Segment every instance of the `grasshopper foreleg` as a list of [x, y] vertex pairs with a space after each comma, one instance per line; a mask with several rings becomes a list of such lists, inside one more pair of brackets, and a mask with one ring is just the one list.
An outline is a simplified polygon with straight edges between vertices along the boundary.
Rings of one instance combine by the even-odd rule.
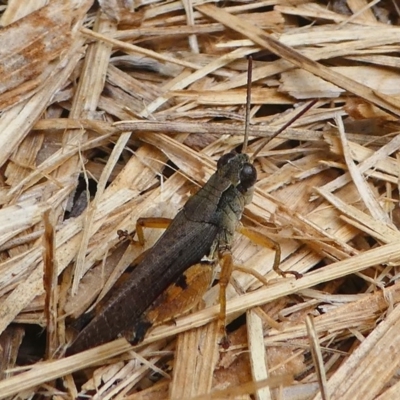
[[273, 270], [278, 274], [284, 277], [288, 275], [294, 275], [296, 279], [302, 278], [302, 274], [296, 271], [283, 271], [280, 267], [281, 252], [281, 248], [279, 244], [275, 241], [267, 236], [259, 232], [252, 229], [241, 226], [238, 229], [239, 232], [257, 244], [264, 247], [271, 248], [275, 251], [274, 261], [273, 266]]
[[[143, 247], [145, 243], [144, 234], [144, 228], [167, 229], [172, 220], [168, 218], [159, 217], [153, 218], [155, 217], [143, 217], [138, 219], [136, 223], [136, 234], [138, 237], [137, 242]], [[131, 234], [125, 230], [118, 230], [117, 233], [120, 239], [127, 239], [132, 242], [136, 242], [134, 238], [135, 234]]]
[[144, 228], [148, 228], [167, 229], [171, 222], [171, 219], [167, 218], [157, 217], [145, 217], [143, 218], [138, 218], [137, 222], [136, 223], [136, 233], [138, 237], [138, 240], [141, 245], [144, 245], [145, 241], [144, 236]]

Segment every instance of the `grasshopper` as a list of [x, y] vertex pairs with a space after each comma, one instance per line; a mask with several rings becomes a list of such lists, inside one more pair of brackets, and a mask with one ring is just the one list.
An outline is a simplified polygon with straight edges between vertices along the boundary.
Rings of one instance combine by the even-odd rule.
[[[249, 156], [244, 153], [227, 153], [219, 159], [216, 171], [199, 191], [189, 199], [154, 246], [141, 256], [132, 274], [111, 297], [106, 303], [104, 308], [79, 334], [67, 351], [68, 356], [110, 341], [129, 328], [134, 327], [134, 342], [140, 342], [154, 322], [173, 317], [174, 312], [170, 306], [163, 316], [159, 306], [166, 298], [170, 304], [179, 303], [183, 298], [189, 303], [182, 308], [188, 308], [200, 298], [211, 283], [213, 260], [219, 259], [221, 264], [220, 293], [221, 308], [219, 317], [222, 329], [225, 333], [225, 321], [226, 307], [225, 292], [233, 266], [231, 244], [246, 205], [251, 202], [257, 177], [256, 170]], [[186, 290], [192, 275], [198, 276], [199, 271], [202, 278], [191, 294], [184, 296], [175, 295], [174, 288]], [[298, 277], [296, 272], [284, 272], [279, 269], [280, 257], [280, 246], [271, 240], [267, 240], [276, 250], [273, 269], [281, 275], [292, 273]], [[138, 240], [143, 242], [142, 222], [140, 219], [137, 225]], [[223, 335], [222, 344], [227, 345], [227, 336]], [[202, 261], [205, 256], [212, 262]], [[250, 92], [248, 83], [248, 109]], [[247, 127], [245, 137], [249, 136]]]

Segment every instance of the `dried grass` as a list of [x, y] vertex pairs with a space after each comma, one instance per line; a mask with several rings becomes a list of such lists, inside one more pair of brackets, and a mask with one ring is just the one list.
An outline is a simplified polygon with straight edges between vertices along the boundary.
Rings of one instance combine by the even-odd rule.
[[[11, 0], [1, 9], [0, 158], [2, 183], [0, 189], [0, 355], [0, 398], [52, 396], [56, 399], [88, 396], [97, 399], [233, 398], [242, 399], [397, 399], [399, 388], [400, 259], [399, 206], [400, 175], [398, 123], [400, 112], [399, 57], [400, 11], [396, 1], [338, 0], [332, 2], [297, 0], [272, 0], [215, 4], [205, 1], [142, 1], [128, 9], [124, 1], [63, 0], [27, 2]], [[257, 246], [238, 234], [233, 251], [235, 262], [250, 267], [269, 280], [265, 287], [252, 275], [235, 271], [228, 289], [228, 320], [246, 314], [246, 321], [230, 334], [232, 345], [226, 352], [218, 344], [218, 285], [204, 295], [204, 308], [153, 329], [140, 346], [132, 347], [123, 338], [71, 357], [60, 357], [70, 339], [66, 316], [79, 317], [112, 286], [120, 273], [144, 249], [120, 243], [116, 230], [134, 231], [138, 216], [173, 216], [196, 188], [207, 181], [219, 156], [242, 143], [247, 65], [244, 57], [260, 49], [268, 49], [268, 60], [254, 62], [250, 154], [267, 137], [292, 118], [310, 99], [319, 98], [315, 106], [263, 149], [256, 162], [259, 176], [253, 202], [246, 210], [243, 222], [278, 240], [282, 249], [281, 269], [302, 272], [303, 279], [279, 278], [271, 271], [274, 251]], [[40, 350], [37, 337], [28, 326], [47, 327], [46, 350]], [[146, 247], [154, 243], [160, 232], [146, 232]], [[165, 176], [165, 164], [173, 163], [177, 172]], [[95, 183], [96, 191], [79, 189]]]

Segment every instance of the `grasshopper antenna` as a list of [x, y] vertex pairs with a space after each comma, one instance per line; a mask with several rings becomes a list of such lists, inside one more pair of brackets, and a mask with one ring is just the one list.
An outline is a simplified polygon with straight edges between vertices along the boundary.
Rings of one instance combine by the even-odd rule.
[[305, 107], [285, 124], [279, 129], [271, 136], [265, 140], [263, 140], [261, 144], [253, 153], [251, 157], [251, 162], [254, 162], [255, 158], [260, 152], [270, 141], [276, 137], [288, 127], [295, 121], [303, 115], [311, 108], [315, 105], [318, 100], [319, 99], [314, 99]]
[[251, 100], [251, 96], [252, 74], [252, 62], [253, 58], [250, 54], [248, 57], [248, 70], [247, 81], [246, 102], [245, 124], [244, 140], [242, 148], [242, 153], [246, 153], [248, 144], [249, 130], [250, 122]]

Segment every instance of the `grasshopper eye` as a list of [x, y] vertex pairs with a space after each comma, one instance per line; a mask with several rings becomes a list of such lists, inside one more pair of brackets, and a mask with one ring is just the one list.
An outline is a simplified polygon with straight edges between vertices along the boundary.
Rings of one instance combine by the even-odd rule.
[[233, 158], [237, 155], [236, 154], [232, 152], [225, 154], [222, 156], [220, 158], [217, 163], [217, 169], [219, 169], [225, 165]]
[[240, 181], [239, 190], [244, 191], [248, 190], [251, 187], [256, 183], [257, 177], [257, 173], [255, 168], [252, 164], [248, 163], [247, 163], [245, 164], [244, 164], [242, 169], [240, 173]]

